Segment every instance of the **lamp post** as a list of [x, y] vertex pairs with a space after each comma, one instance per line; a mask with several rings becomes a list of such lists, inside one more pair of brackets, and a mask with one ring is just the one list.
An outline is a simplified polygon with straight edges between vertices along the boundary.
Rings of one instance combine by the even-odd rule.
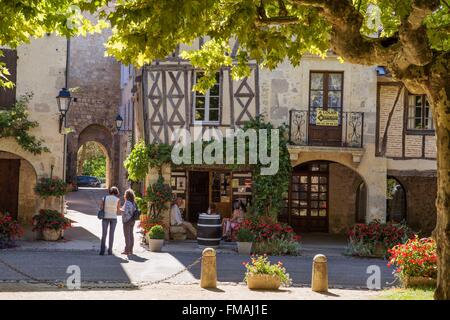
[[70, 106], [72, 99], [70, 92], [67, 88], [62, 88], [56, 98], [57, 99], [58, 109], [60, 113], [59, 124], [59, 131], [61, 134], [62, 130], [62, 126], [64, 125], [65, 127], [66, 123], [66, 115], [70, 107]]
[[[67, 88], [62, 88], [56, 98], [59, 112], [60, 112], [59, 123], [59, 133], [62, 133], [62, 127], [66, 125], [67, 113], [70, 107], [72, 99], [70, 92]], [[63, 180], [66, 181], [66, 164], [67, 158], [66, 160], [67, 148], [67, 139], [66, 132], [63, 133], [64, 137], [63, 158]]]
[[117, 131], [119, 132], [123, 130], [121, 130], [123, 123], [123, 119], [119, 113], [116, 117], [115, 122]]

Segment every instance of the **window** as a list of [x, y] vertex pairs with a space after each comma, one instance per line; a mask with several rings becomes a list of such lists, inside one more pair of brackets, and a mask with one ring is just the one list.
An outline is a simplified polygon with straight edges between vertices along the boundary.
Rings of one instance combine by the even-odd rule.
[[311, 72], [310, 77], [310, 110], [314, 112], [318, 108], [322, 108], [326, 110], [330, 109], [332, 110], [339, 111], [342, 109], [343, 87], [343, 73], [339, 72]]
[[[8, 70], [10, 74], [7, 78], [15, 84], [16, 84], [17, 58], [17, 54], [16, 50], [6, 49], [0, 49], [4, 55], [0, 57], [0, 63], [5, 66]], [[0, 110], [9, 108], [16, 103], [16, 86], [12, 88], [0, 88]]]
[[408, 106], [407, 110], [408, 112], [408, 118], [407, 128], [410, 130], [434, 130], [433, 125], [431, 110], [427, 97], [424, 95], [413, 95], [409, 94], [408, 97]]
[[[202, 124], [206, 123], [215, 124], [219, 124], [220, 120], [220, 75], [218, 72], [216, 75], [216, 82], [213, 87], [204, 94], [196, 91], [194, 94], [193, 105], [194, 110], [193, 115], [193, 120], [194, 124]], [[195, 72], [195, 83], [203, 76], [203, 72]]]

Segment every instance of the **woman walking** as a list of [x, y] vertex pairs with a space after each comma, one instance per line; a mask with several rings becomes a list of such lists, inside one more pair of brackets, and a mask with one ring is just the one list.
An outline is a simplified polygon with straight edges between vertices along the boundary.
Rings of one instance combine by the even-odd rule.
[[134, 239], [134, 235], [133, 233], [135, 221], [134, 217], [134, 213], [136, 209], [135, 199], [135, 195], [133, 190], [129, 189], [125, 191], [124, 198], [125, 202], [120, 211], [122, 212], [122, 216], [123, 228], [125, 240], [125, 248], [122, 254], [129, 255], [133, 255]]
[[117, 223], [117, 214], [118, 216], [120, 206], [119, 191], [117, 187], [111, 187], [109, 191], [109, 195], [105, 196], [101, 204], [101, 207], [104, 211], [104, 217], [102, 220], [102, 235], [101, 242], [100, 255], [104, 255], [106, 248], [106, 238], [109, 228], [109, 236], [108, 255], [112, 255], [113, 244], [114, 240], [114, 234]]

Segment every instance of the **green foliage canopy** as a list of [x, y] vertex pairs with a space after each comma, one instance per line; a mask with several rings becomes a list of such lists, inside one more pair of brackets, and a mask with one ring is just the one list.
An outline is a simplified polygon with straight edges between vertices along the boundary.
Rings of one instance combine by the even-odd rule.
[[[32, 38], [39, 38], [48, 33], [55, 33], [66, 37], [70, 37], [95, 32], [99, 32], [108, 25], [102, 18], [94, 23], [84, 16], [83, 12], [95, 13], [101, 7], [105, 6], [109, 0], [0, 0], [0, 48], [4, 47], [15, 48], [24, 43], [29, 43]], [[14, 85], [8, 79], [9, 73], [5, 65], [0, 62], [0, 87], [10, 87]]]
[[[411, 65], [422, 67], [430, 62], [435, 57], [450, 50], [450, 8], [447, 0], [185, 0], [117, 0], [116, 10], [109, 13], [108, 18], [113, 28], [113, 34], [107, 45], [108, 52], [125, 63], [132, 63], [140, 66], [168, 56], [175, 51], [178, 44], [192, 44], [197, 37], [206, 36], [210, 40], [201, 49], [183, 53], [183, 57], [191, 59], [194, 65], [207, 71], [197, 89], [205, 90], [211, 82], [215, 72], [221, 66], [231, 66], [235, 79], [249, 75], [248, 60], [255, 60], [263, 67], [273, 69], [286, 58], [294, 65], [298, 65], [303, 54], [311, 53], [323, 56], [331, 48], [343, 58], [356, 63], [387, 65], [400, 76], [405, 76], [396, 69], [404, 70]], [[230, 57], [230, 39], [237, 39], [239, 46], [235, 64]], [[405, 61], [399, 62], [401, 56]]]

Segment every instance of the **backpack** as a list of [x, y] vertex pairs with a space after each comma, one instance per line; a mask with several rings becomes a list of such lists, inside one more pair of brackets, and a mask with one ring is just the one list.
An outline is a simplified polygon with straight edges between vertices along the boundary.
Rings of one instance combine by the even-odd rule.
[[140, 217], [141, 213], [135, 203], [135, 209], [133, 213], [132, 219], [136, 220], [134, 221], [140, 220]]

